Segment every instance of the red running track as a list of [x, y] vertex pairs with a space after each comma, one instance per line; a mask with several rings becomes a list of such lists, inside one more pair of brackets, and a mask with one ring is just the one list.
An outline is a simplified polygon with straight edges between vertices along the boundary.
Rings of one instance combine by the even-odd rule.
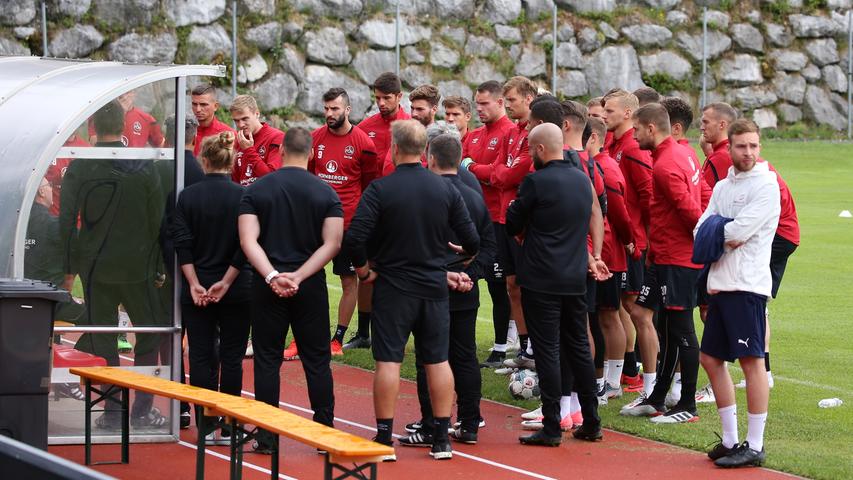
[[[424, 448], [396, 447], [398, 462], [379, 465], [379, 477], [387, 479], [509, 479], [657, 478], [722, 479], [744, 478], [757, 479], [784, 479], [793, 476], [765, 469], [731, 470], [718, 469], [701, 453], [606, 430], [604, 442], [591, 443], [574, 440], [568, 434], [560, 448], [521, 446], [516, 439], [522, 432], [519, 426], [521, 409], [484, 400], [480, 406], [487, 426], [479, 431], [479, 444], [473, 446], [454, 443], [454, 458], [449, 461], [434, 461]], [[106, 465], [93, 468], [117, 478], [147, 480], [154, 478], [185, 479], [194, 476], [196, 431], [194, 427], [181, 432], [181, 444], [135, 444], [131, 446], [131, 463], [127, 465]], [[371, 439], [375, 427], [372, 403], [372, 372], [333, 363], [336, 401], [336, 428]], [[282, 478], [322, 479], [323, 459], [311, 448], [283, 438], [281, 444]], [[300, 362], [286, 362], [282, 368], [282, 407], [309, 417], [306, 386]], [[404, 424], [420, 417], [414, 382], [402, 381], [395, 419], [395, 431], [402, 434]], [[206, 479], [228, 479], [228, 447], [207, 447]], [[244, 478], [248, 480], [269, 478], [269, 456], [247, 453], [244, 457]], [[83, 446], [51, 446], [50, 452], [83, 464]], [[95, 461], [120, 458], [118, 445], [95, 445], [94, 452]], [[251, 396], [253, 380], [251, 359], [244, 362], [244, 396]]]

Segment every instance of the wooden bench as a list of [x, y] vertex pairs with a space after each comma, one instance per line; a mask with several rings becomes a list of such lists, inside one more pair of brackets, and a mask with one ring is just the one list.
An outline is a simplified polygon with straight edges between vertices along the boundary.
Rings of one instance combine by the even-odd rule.
[[[121, 463], [129, 463], [129, 390], [133, 389], [193, 404], [203, 408], [205, 414], [197, 416], [198, 434], [196, 464], [196, 479], [204, 479], [205, 436], [210, 426], [205, 426], [204, 415], [225, 417], [232, 428], [231, 442], [230, 475], [232, 479], [240, 479], [242, 471], [242, 447], [257, 436], [260, 427], [274, 435], [271, 471], [271, 478], [278, 479], [278, 434], [326, 452], [324, 478], [328, 480], [348, 478], [375, 479], [377, 465], [385, 456], [394, 454], [393, 448], [332, 428], [256, 400], [230, 395], [113, 367], [80, 367], [69, 370], [73, 374], [79, 375], [85, 382], [85, 464], [91, 465], [91, 412], [94, 405], [120, 395], [122, 421], [121, 444]], [[110, 385], [104, 390], [93, 388], [93, 384]], [[98, 393], [99, 397], [92, 401], [92, 392]], [[255, 425], [255, 429], [247, 430], [246, 424]], [[342, 472], [341, 476], [333, 477], [337, 472]], [[343, 464], [354, 464], [351, 468]]]

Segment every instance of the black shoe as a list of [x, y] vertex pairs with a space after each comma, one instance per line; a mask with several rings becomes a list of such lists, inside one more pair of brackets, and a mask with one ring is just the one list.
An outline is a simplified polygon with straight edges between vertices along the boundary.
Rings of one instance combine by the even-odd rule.
[[273, 446], [262, 441], [254, 440], [252, 443], [252, 453], [267, 455], [271, 455], [275, 453], [275, 450]]
[[371, 347], [371, 341], [369, 337], [365, 337], [357, 334], [350, 339], [351, 340], [342, 346], [343, 350], [358, 349], [367, 349]]
[[732, 468], [748, 466], [761, 466], [765, 460], [765, 452], [764, 448], [759, 452], [750, 448], [746, 441], [735, 447], [733, 452], [726, 456], [719, 458], [714, 462], [716, 466], [727, 468]]
[[519, 437], [519, 442], [524, 445], [533, 445], [544, 446], [557, 447], [561, 444], [562, 440], [561, 436], [552, 437], [545, 434], [544, 430], [540, 429], [533, 434]]
[[190, 427], [191, 421], [191, 417], [192, 419], [190, 412], [182, 412], [180, 416], [180, 428], [183, 429], [187, 429]]
[[404, 428], [406, 432], [410, 433], [414, 433], [417, 432], [422, 429], [423, 425], [423, 419], [407, 424]]
[[463, 443], [472, 445], [476, 444], [478, 440], [478, 436], [477, 432], [468, 431], [460, 428], [454, 430], [449, 434], [450, 438], [456, 441]]
[[484, 361], [479, 364], [480, 368], [499, 368], [503, 366], [503, 363], [506, 358], [506, 353], [492, 350], [489, 355]]
[[432, 457], [437, 460], [446, 460], [452, 458], [452, 448], [449, 441], [445, 439], [445, 441], [437, 442], [431, 445], [431, 450], [429, 454]]
[[719, 441], [714, 446], [707, 454], [711, 460], [715, 460], [729, 455], [735, 451], [738, 445], [736, 444], [730, 448], [724, 446], [722, 442], [722, 438], [717, 434]]
[[[396, 462], [396, 454], [392, 453], [392, 454], [382, 456], [381, 461], [384, 462]], [[391, 442], [380, 441], [376, 435], [372, 440], [377, 443], [388, 446], [393, 446], [393, 440], [389, 441]]]
[[594, 442], [603, 439], [603, 434], [600, 425], [591, 426], [586, 422], [572, 432], [573, 437], [576, 439], [590, 441]]
[[420, 430], [413, 433], [408, 436], [399, 438], [398, 441], [399, 445], [414, 447], [433, 447], [434, 437], [431, 433], [427, 433], [422, 430]]

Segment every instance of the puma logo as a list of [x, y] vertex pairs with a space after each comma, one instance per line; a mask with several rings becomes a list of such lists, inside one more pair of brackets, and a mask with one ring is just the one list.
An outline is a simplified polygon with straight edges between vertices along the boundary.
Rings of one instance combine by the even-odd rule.
[[737, 340], [739, 344], [744, 344], [746, 348], [749, 348], [748, 344], [749, 338], [748, 336], [746, 340], [739, 339]]

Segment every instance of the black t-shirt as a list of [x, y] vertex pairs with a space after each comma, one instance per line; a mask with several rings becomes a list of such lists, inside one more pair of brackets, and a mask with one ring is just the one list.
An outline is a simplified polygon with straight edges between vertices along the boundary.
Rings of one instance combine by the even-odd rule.
[[558, 295], [580, 295], [585, 293], [588, 265], [588, 255], [587, 238], [592, 205], [592, 192], [589, 179], [582, 171], [563, 160], [554, 160], [541, 169], [526, 176], [520, 185], [517, 198], [509, 207], [506, 218], [506, 229], [509, 236], [524, 233], [521, 258], [516, 266], [519, 286], [535, 291]]
[[428, 171], [419, 163], [399, 164], [390, 176], [372, 181], [364, 193], [346, 235], [344, 248], [357, 268], [367, 262], [366, 244], [370, 242], [370, 258], [374, 263], [374, 269], [397, 290], [414, 297], [428, 299], [443, 299], [448, 297], [445, 266], [450, 230], [456, 235], [466, 252], [477, 253], [480, 241], [459, 191], [443, 178]]
[[[247, 301], [250, 276], [250, 269], [239, 243], [237, 219], [244, 188], [230, 180], [230, 174], [208, 174], [199, 182], [186, 188], [180, 193], [170, 229], [178, 259], [178, 265], [193, 264], [202, 287], [208, 288], [221, 279], [231, 265], [242, 272], [231, 286], [222, 301], [227, 303]], [[181, 302], [186, 303], [192, 302], [187, 283], [184, 279]]]
[[[241, 201], [239, 213], [257, 215], [260, 223], [259, 242], [275, 269], [283, 272], [296, 270], [323, 244], [322, 229], [325, 219], [331, 217], [343, 217], [342, 205], [337, 194], [329, 185], [304, 169], [296, 167], [284, 167], [259, 179], [246, 189]], [[317, 275], [324, 275], [322, 268]]]
[[50, 215], [47, 207], [37, 203], [33, 203], [29, 220], [25, 245], [24, 272], [26, 278], [47, 281], [60, 286], [64, 280], [63, 257], [62, 245], [59, 236], [59, 219]]

